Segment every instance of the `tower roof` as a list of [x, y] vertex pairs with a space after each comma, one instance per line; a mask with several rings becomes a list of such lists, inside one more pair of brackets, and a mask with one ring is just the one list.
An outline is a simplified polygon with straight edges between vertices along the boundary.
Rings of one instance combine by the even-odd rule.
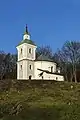
[[26, 29], [24, 35], [23, 36], [23, 40], [16, 46], [18, 46], [24, 43], [30, 44], [36, 46], [36, 43], [35, 45], [34, 41], [31, 40], [29, 36], [31, 35], [29, 34], [27, 25], [26, 24]]
[[26, 23], [26, 28], [24, 34], [28, 34], [29, 35], [27, 24]]
[[18, 46], [24, 43], [30, 44], [36, 46], [36, 45], [32, 40], [24, 39], [26, 40], [22, 40], [17, 46]]

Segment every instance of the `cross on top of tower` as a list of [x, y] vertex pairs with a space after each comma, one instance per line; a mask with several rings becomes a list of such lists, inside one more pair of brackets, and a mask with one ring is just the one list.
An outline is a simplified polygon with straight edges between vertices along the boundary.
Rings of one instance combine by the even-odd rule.
[[26, 23], [26, 33], [29, 34], [28, 32], [28, 28]]
[[29, 35], [27, 24], [26, 23], [26, 28], [24, 34], [28, 34]]

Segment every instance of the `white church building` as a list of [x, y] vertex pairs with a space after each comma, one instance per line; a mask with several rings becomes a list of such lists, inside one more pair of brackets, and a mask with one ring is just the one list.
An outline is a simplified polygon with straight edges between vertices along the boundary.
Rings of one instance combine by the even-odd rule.
[[31, 40], [30, 35], [28, 31], [27, 27], [26, 25], [26, 30], [23, 36], [23, 40], [18, 44], [16, 48], [17, 48], [18, 53], [17, 68], [17, 79], [20, 80], [30, 80], [28, 79], [34, 80], [34, 79], [38, 80], [40, 79], [49, 80], [64, 81], [64, 77], [62, 74], [61, 76], [60, 69], [57, 69], [57, 64], [54, 62], [49, 58], [47, 56], [41, 55], [36, 59], [36, 49], [37, 47], [33, 41]]

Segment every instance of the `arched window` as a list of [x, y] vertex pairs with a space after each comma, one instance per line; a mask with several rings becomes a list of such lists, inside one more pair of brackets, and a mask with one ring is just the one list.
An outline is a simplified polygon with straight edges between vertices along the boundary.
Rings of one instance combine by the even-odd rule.
[[53, 72], [53, 66], [51, 66], [51, 72]]
[[21, 55], [22, 53], [22, 47], [21, 49]]
[[31, 55], [31, 48], [29, 48], [29, 52]]
[[42, 78], [43, 80], [43, 75]]
[[32, 67], [32, 66], [30, 65], [29, 67], [31, 71]]
[[20, 65], [20, 69], [22, 70], [22, 65]]

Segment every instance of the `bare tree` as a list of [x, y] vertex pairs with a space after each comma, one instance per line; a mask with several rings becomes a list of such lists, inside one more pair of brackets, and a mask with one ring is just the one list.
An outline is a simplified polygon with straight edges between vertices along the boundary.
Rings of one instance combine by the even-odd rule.
[[[5, 76], [6, 78], [15, 78], [14, 75], [15, 74], [16, 76], [16, 55], [14, 55], [9, 53], [7, 54], [6, 55], [4, 62], [5, 60], [5, 67], [6, 71]], [[13, 76], [14, 77], [12, 77], [12, 76]]]
[[71, 82], [74, 77], [74, 81], [77, 82], [77, 78], [76, 74], [77, 66], [75, 66], [79, 63], [80, 59], [80, 42], [74, 41], [67, 41], [63, 46], [61, 50], [58, 50], [57, 54], [56, 52], [56, 56], [58, 57], [58, 60], [63, 67], [62, 67], [65, 72], [64, 72], [66, 75], [67, 76], [68, 71], [71, 77]]
[[6, 70], [5, 69], [5, 65], [4, 60], [6, 55], [5, 54], [3, 51], [0, 51], [0, 79], [2, 80]]
[[2, 51], [0, 51], [0, 77], [1, 81], [4, 77], [4, 79], [9, 78], [16, 78], [16, 55], [11, 54], [9, 53], [7, 54]]
[[38, 47], [36, 51], [36, 55], [38, 55], [36, 57], [40, 56], [41, 54], [49, 57], [50, 58], [54, 57], [53, 56], [53, 53], [51, 48], [49, 47], [51, 46], [41, 46], [43, 47]]

